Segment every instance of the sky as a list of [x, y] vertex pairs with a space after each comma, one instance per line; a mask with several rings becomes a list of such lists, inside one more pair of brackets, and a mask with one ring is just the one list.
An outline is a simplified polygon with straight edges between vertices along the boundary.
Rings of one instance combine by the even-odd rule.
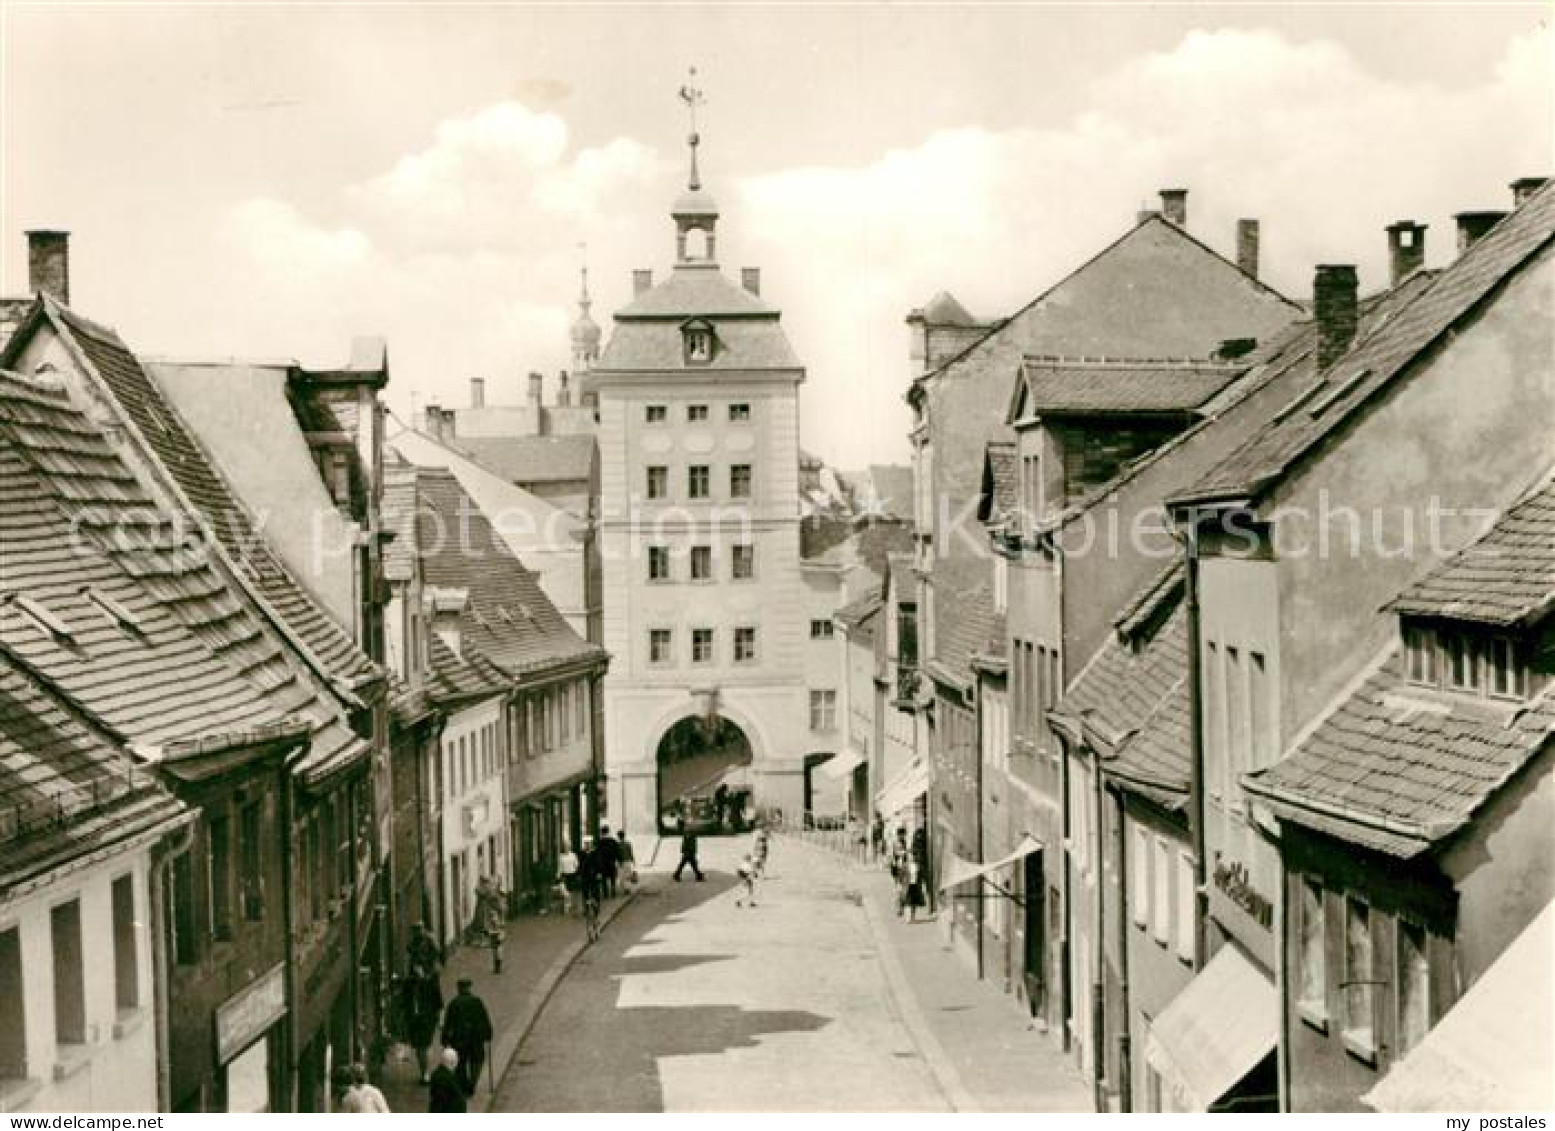
[[1555, 172], [1555, 70], [1547, 4], [760, 5], [32, 5], [0, 0], [0, 294], [26, 293], [26, 228], [71, 230], [72, 304], [150, 355], [291, 358], [316, 366], [343, 364], [353, 335], [380, 334], [389, 342], [391, 404], [402, 418], [429, 402], [465, 405], [470, 377], [486, 378], [488, 403], [521, 400], [525, 373], [565, 368], [580, 266], [587, 261], [598, 321], [629, 300], [631, 269], [651, 266], [662, 278], [674, 257], [669, 205], [685, 180], [685, 111], [676, 94], [693, 64], [706, 97], [700, 120], [703, 182], [720, 203], [719, 254], [727, 274], [755, 265], [809, 374], [801, 395], [802, 446], [843, 468], [907, 459], [907, 311], [948, 289], [980, 318], [1010, 314], [1125, 231], [1161, 187], [1188, 187], [1189, 231], [1231, 256], [1237, 217], [1261, 219], [1264, 280], [1295, 299], [1308, 296], [1314, 263], [1356, 262], [1364, 292], [1386, 283], [1385, 224], [1402, 218], [1428, 222], [1427, 263], [1441, 266], [1454, 255], [1453, 212], [1509, 206], [1511, 179]]

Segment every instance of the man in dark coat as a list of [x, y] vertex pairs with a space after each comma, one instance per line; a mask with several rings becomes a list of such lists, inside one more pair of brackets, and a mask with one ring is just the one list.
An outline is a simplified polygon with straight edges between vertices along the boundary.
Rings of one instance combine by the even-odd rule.
[[608, 825], [602, 825], [599, 840], [595, 849], [598, 859], [599, 871], [603, 881], [604, 893], [613, 898], [617, 893], [617, 884], [621, 855], [619, 842], [612, 836]]
[[458, 994], [449, 1002], [444, 1014], [441, 1039], [443, 1044], [453, 1048], [458, 1055], [457, 1075], [466, 1095], [473, 1095], [485, 1060], [486, 1048], [493, 1035], [493, 1027], [484, 1003], [472, 992], [472, 981], [466, 977], [458, 980]]
[[429, 1113], [467, 1113], [467, 1100], [466, 1093], [458, 1077], [457, 1070], [460, 1066], [460, 1058], [453, 1048], [444, 1048], [439, 1063], [431, 1075], [429, 1083]]
[[705, 878], [699, 868], [698, 859], [698, 839], [695, 833], [688, 830], [683, 819], [680, 824], [682, 833], [680, 851], [680, 860], [674, 874], [674, 880], [679, 883], [683, 869], [689, 865], [693, 872], [697, 881], [701, 881]]

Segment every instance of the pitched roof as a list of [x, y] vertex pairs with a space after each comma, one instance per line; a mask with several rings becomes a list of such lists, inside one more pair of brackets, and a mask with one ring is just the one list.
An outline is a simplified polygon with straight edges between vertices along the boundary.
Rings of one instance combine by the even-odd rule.
[[212, 734], [256, 731], [287, 719], [305, 720], [315, 728], [310, 751], [298, 764], [305, 776], [319, 778], [355, 761], [367, 747], [350, 729], [339, 701], [326, 694], [294, 653], [289, 653], [248, 592], [222, 569], [198, 531], [154, 502], [116, 449], [60, 385], [0, 371], [0, 589], [11, 598], [0, 607], [0, 638], [54, 683], [136, 742], [160, 746]]
[[1017, 410], [1029, 415], [1189, 412], [1205, 404], [1247, 369], [1247, 365], [1211, 361], [1078, 359], [1027, 356], [1022, 362]]
[[348, 634], [287, 570], [174, 407], [115, 333], [47, 300], [48, 313], [58, 330], [75, 344], [150, 447], [150, 452], [199, 512], [219, 542], [258, 594], [270, 605], [330, 675], [350, 684], [373, 677], [377, 670]]
[[924, 322], [932, 326], [957, 326], [973, 328], [980, 324], [953, 295], [947, 291], [940, 291], [923, 307], [921, 312]]
[[1390, 606], [1395, 612], [1504, 626], [1532, 623], [1547, 615], [1555, 601], [1555, 477], [1549, 477], [1536, 489], [1506, 511], [1483, 537], [1453, 556], [1403, 592]]
[[1547, 246], [1555, 235], [1555, 182], [1537, 192], [1430, 281], [1415, 298], [1367, 336], [1361, 338], [1284, 411], [1176, 500], [1186, 502], [1255, 498], [1265, 492], [1395, 382], [1412, 363], [1470, 313], [1502, 283]]
[[829, 552], [847, 542], [855, 534], [852, 517], [811, 514], [802, 519], [799, 527], [801, 560], [809, 562], [821, 559]]
[[958, 598], [955, 617], [948, 619], [941, 632], [936, 655], [926, 666], [930, 674], [939, 680], [961, 686], [969, 685], [974, 681], [973, 660], [988, 655], [1003, 656], [1005, 648], [1005, 616], [996, 611], [992, 592], [987, 586], [979, 586]]
[[1158, 612], [1171, 611], [1147, 639], [1125, 640], [1122, 635], [1110, 638], [1052, 710], [1056, 720], [1078, 727], [1110, 749], [1102, 750], [1107, 774], [1161, 804], [1175, 809], [1186, 801], [1190, 775], [1187, 669], [1187, 620], [1179, 589], [1162, 597], [1158, 582], [1152, 582], [1132, 604], [1142, 605], [1147, 594], [1155, 593], [1162, 603]]
[[1549, 743], [1555, 726], [1555, 688], [1547, 687], [1526, 705], [1501, 705], [1407, 682], [1400, 651], [1395, 642], [1354, 691], [1343, 698], [1280, 762], [1243, 778], [1246, 789], [1264, 800], [1278, 817], [1396, 857], [1409, 858], [1425, 852], [1468, 824], [1492, 795]]
[[[615, 313], [613, 330], [594, 372], [627, 372], [670, 369], [688, 372], [729, 370], [798, 369], [802, 368], [780, 324], [780, 311], [759, 297], [727, 280], [713, 264], [676, 265], [667, 279], [637, 297]], [[681, 327], [692, 319], [707, 319], [712, 325], [716, 345], [710, 362], [687, 367]]]
[[535, 575], [521, 564], [449, 470], [421, 468], [416, 471], [419, 504], [418, 541], [424, 581], [430, 587], [464, 589], [469, 595], [460, 620], [461, 655], [473, 662], [485, 661], [510, 678], [563, 663], [604, 658], [604, 651], [580, 638], [542, 591]]
[[4, 645], [0, 643], [0, 898], [14, 885], [83, 855], [94, 853], [179, 819], [185, 808], [133, 762], [123, 737], [105, 726]]
[[1025, 353], [1074, 357], [1209, 357], [1223, 341], [1234, 336], [1265, 340], [1301, 313], [1299, 307], [1175, 225], [1153, 215], [1137, 224], [993, 329], [915, 380], [914, 387], [979, 356], [989, 342], [1015, 337]]
[[663, 282], [651, 287], [615, 313], [615, 319], [668, 318], [755, 315], [777, 315], [777, 309], [752, 292], [732, 282], [713, 264], [677, 265]]
[[883, 600], [879, 592], [872, 592], [838, 609], [833, 618], [849, 631], [850, 635], [859, 634], [880, 611], [883, 607]]
[[595, 438], [588, 433], [554, 436], [454, 437], [451, 442], [454, 448], [509, 482], [517, 484], [587, 482], [591, 479], [595, 456]]
[[9, 340], [18, 330], [35, 300], [31, 296], [24, 298], [0, 298], [0, 349], [3, 349]]

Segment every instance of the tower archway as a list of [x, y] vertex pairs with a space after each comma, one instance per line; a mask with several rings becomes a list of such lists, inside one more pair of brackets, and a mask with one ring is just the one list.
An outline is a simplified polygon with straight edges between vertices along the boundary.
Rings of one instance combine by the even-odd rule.
[[751, 767], [755, 759], [752, 743], [743, 726], [721, 713], [706, 715], [688, 714], [667, 727], [656, 748], [657, 786], [657, 824], [662, 836], [680, 832], [682, 819], [690, 830], [704, 836], [743, 831], [752, 796]]

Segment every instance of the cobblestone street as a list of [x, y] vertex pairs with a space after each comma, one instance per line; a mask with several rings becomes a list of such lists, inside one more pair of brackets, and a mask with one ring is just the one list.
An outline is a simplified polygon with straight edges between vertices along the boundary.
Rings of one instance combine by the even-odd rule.
[[[934, 923], [900, 924], [890, 919], [887, 877], [826, 852], [779, 837], [755, 908], [739, 907], [732, 873], [743, 839], [704, 841], [705, 883], [671, 881], [673, 845], [667, 841], [639, 896], [616, 919], [601, 942], [578, 957], [509, 1067], [491, 1109], [515, 1111], [1086, 1110], [1086, 1091], [1048, 1043], [1030, 1030], [1019, 1009], [943, 956]], [[937, 962], [929, 1001], [917, 998], [927, 983], [910, 975], [922, 952], [933, 950]], [[952, 1023], [959, 1043], [955, 1060], [947, 1059], [940, 1038]], [[982, 1072], [962, 1071], [967, 1057], [984, 1063]]]

